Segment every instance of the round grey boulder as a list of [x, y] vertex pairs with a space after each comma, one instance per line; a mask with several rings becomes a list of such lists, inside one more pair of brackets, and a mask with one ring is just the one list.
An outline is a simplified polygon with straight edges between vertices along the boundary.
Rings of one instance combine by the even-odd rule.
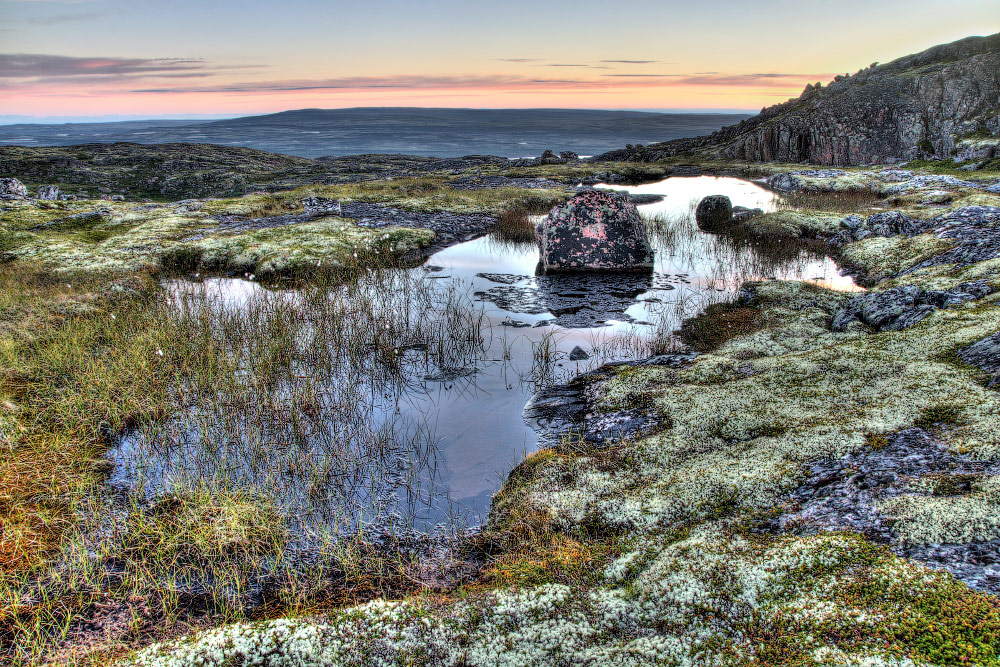
[[695, 215], [697, 224], [701, 230], [712, 232], [724, 231], [733, 219], [733, 206], [729, 197], [722, 195], [711, 195], [702, 199], [698, 204]]

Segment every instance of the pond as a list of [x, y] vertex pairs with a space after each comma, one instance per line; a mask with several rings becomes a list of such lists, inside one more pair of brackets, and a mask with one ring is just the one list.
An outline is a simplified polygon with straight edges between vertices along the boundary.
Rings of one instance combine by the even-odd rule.
[[515, 243], [490, 235], [437, 252], [420, 267], [364, 277], [356, 286], [312, 294], [272, 290], [239, 278], [172, 283], [170, 290], [191, 331], [240, 360], [227, 377], [182, 389], [184, 409], [161, 423], [144, 426], [123, 436], [108, 455], [114, 466], [110, 484], [152, 496], [201, 484], [241, 488], [270, 498], [290, 516], [302, 549], [362, 528], [406, 532], [479, 525], [488, 511], [492, 497], [512, 467], [540, 446], [539, 435], [523, 420], [524, 407], [541, 384], [562, 381], [606, 363], [651, 355], [683, 321], [709, 304], [730, 299], [744, 280], [767, 278], [806, 280], [841, 290], [859, 289], [829, 258], [796, 246], [764, 246], [700, 232], [693, 221], [693, 209], [705, 194], [728, 194], [736, 205], [772, 210], [781, 204], [776, 195], [751, 182], [731, 178], [691, 177], [637, 186], [605, 186], [638, 194], [664, 195], [662, 201], [638, 207], [649, 221], [657, 257], [652, 275], [534, 275], [539, 252], [533, 243]]

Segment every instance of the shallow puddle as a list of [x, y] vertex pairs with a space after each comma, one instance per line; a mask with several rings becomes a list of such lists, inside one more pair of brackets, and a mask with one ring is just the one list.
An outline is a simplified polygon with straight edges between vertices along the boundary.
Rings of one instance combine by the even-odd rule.
[[[661, 202], [640, 206], [642, 214], [655, 219], [656, 268], [651, 276], [535, 276], [538, 252], [534, 244], [505, 242], [488, 236], [435, 253], [422, 267], [400, 272], [399, 280], [428, 303], [392, 326], [400, 360], [364, 359], [319, 373], [310, 368], [311, 352], [289, 362], [296, 368], [265, 397], [286, 413], [301, 410], [302, 382], [308, 383], [313, 402], [310, 426], [296, 431], [287, 421], [256, 415], [260, 396], [231, 409], [255, 415], [227, 415], [225, 410], [194, 406], [162, 424], [147, 426], [124, 436], [109, 455], [115, 466], [111, 484], [154, 495], [199, 483], [236, 486], [272, 497], [289, 514], [308, 543], [362, 525], [427, 530], [440, 523], [479, 524], [507, 472], [539, 446], [538, 435], [523, 421], [523, 409], [540, 383], [562, 381], [607, 362], [648, 356], [651, 344], [709, 304], [730, 299], [744, 280], [771, 278], [807, 280], [840, 290], [858, 289], [829, 258], [795, 247], [764, 247], [698, 231], [692, 212], [703, 195], [728, 194], [736, 205], [774, 210], [778, 196], [749, 181], [697, 176], [632, 187], [606, 186], [639, 194], [665, 195]], [[243, 279], [210, 279], [198, 284], [178, 283], [171, 287], [179, 303], [198, 299], [225, 313], [258, 308], [258, 302], [280, 301], [297, 309], [298, 294], [277, 292]], [[478, 339], [450, 359], [427, 352], [436, 343], [451, 345], [450, 332], [408, 348], [414, 318], [441, 326], [440, 332], [474, 330]], [[474, 323], [449, 330], [444, 322], [461, 311]], [[376, 306], [396, 316], [406, 304], [392, 302], [391, 293]], [[306, 323], [302, 330], [312, 337], [319, 325]]]

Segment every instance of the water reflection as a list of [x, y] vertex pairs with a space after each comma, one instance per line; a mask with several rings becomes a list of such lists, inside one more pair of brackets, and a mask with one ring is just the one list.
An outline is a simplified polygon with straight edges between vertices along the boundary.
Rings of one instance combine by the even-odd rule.
[[[537, 247], [485, 237], [440, 251], [417, 269], [373, 273], [348, 286], [292, 292], [272, 291], [246, 280], [216, 279], [175, 285], [176, 315], [185, 338], [177, 343], [210, 360], [216, 348], [231, 367], [197, 366], [177, 390], [181, 410], [163, 423], [147, 425], [124, 437], [110, 455], [115, 467], [112, 483], [154, 495], [203, 483], [242, 488], [273, 498], [289, 515], [303, 544], [314, 544], [363, 527], [422, 531], [439, 522], [479, 523], [506, 473], [539, 443], [536, 433], [523, 422], [522, 410], [539, 383], [564, 380], [604, 363], [648, 356], [681, 321], [711, 303], [730, 298], [745, 280], [772, 277], [816, 281], [840, 289], [856, 289], [852, 280], [841, 275], [831, 259], [791, 244], [770, 244], [702, 233], [693, 220], [693, 209], [704, 194], [728, 194], [736, 204], [773, 210], [777, 197], [755, 184], [735, 179], [697, 177], [617, 189], [666, 195], [664, 201], [639, 207], [648, 220], [657, 255], [653, 275], [536, 275]], [[580, 346], [590, 358], [569, 360], [569, 351]]]

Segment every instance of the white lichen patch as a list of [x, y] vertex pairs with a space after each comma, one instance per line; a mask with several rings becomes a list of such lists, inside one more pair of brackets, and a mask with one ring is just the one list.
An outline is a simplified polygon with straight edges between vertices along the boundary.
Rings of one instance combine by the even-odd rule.
[[[796, 649], [801, 654], [858, 665], [903, 664], [877, 652], [846, 653], [822, 639], [824, 625], [834, 620], [845, 632], [865, 633], [886, 621], [867, 609], [845, 607], [840, 601], [858, 563], [873, 561], [859, 538], [840, 535], [777, 539], [767, 543], [734, 537], [715, 522], [698, 528], [686, 539], [666, 544], [649, 534], [612, 569], [626, 573], [627, 583], [614, 574], [605, 585], [587, 590], [559, 584], [473, 594], [458, 601], [431, 604], [418, 598], [399, 603], [375, 602], [341, 612], [321, 622], [282, 620], [256, 624], [238, 624], [205, 632], [177, 642], [150, 646], [126, 662], [136, 667], [223, 666], [233, 664], [262, 664], [271, 666], [410, 665], [508, 667], [560, 665], [667, 666], [678, 667], [721, 664], [734, 658], [753, 664], [764, 647], [754, 639], [755, 633], [792, 624], [801, 632]], [[886, 554], [876, 555], [872, 569], [910, 585], [939, 580], [947, 575], [927, 571]]]
[[897, 522], [897, 539], [907, 544], [919, 544], [962, 543], [1000, 539], [1000, 481], [995, 477], [986, 477], [976, 483], [971, 493], [955, 496], [903, 495], [888, 500], [879, 505], [879, 511], [888, 519]]

